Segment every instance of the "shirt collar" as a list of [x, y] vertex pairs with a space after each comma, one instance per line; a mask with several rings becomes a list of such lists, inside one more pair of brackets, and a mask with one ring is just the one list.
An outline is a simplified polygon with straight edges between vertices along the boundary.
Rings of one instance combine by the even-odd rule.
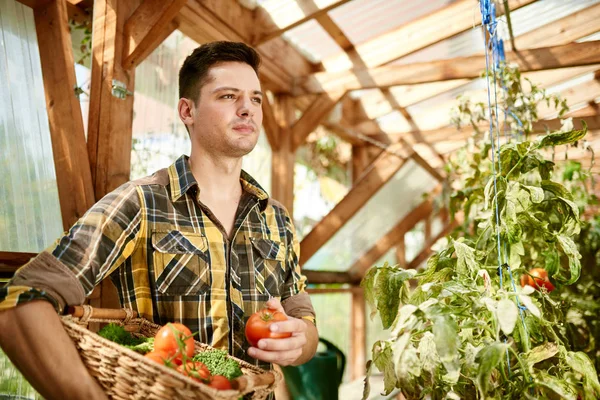
[[[192, 173], [188, 156], [182, 154], [168, 169], [170, 184], [171, 197], [173, 201], [177, 201], [181, 197], [189, 190], [194, 187], [199, 190], [198, 184]], [[242, 169], [240, 179], [243, 190], [256, 197], [261, 204], [261, 210], [265, 208], [268, 202], [269, 197], [266, 191], [260, 186], [256, 180]]]

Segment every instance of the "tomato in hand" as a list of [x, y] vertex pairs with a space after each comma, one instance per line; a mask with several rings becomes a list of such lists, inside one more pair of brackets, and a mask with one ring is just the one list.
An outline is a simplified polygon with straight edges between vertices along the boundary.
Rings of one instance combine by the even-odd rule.
[[527, 285], [533, 287], [538, 290], [543, 287], [549, 292], [553, 291], [555, 288], [553, 284], [549, 280], [547, 271], [542, 268], [533, 268], [528, 273], [524, 273], [521, 277], [521, 286], [523, 287]]
[[178, 366], [176, 370], [191, 378], [199, 382], [208, 383], [211, 379], [211, 375], [209, 370], [206, 365], [199, 361], [188, 361], [186, 364]]
[[168, 323], [159, 330], [155, 336], [154, 347], [155, 351], [158, 350], [163, 351], [176, 360], [180, 360], [182, 357], [182, 349], [184, 354], [188, 357], [192, 357], [194, 354], [194, 340], [191, 331], [185, 325], [177, 323]]
[[214, 375], [211, 379], [210, 383], [207, 385], [218, 390], [227, 390], [232, 389], [232, 386], [230, 381], [225, 377], [221, 375]]
[[270, 329], [270, 325], [275, 322], [283, 321], [287, 320], [287, 316], [283, 313], [273, 309], [263, 308], [263, 309], [251, 315], [245, 326], [245, 334], [248, 341], [252, 346], [257, 347], [259, 340], [265, 338], [286, 338], [291, 336], [291, 332], [272, 332]]

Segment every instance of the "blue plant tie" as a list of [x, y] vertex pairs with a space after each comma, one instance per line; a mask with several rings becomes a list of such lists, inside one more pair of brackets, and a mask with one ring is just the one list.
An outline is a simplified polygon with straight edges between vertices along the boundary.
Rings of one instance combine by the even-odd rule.
[[482, 16], [482, 24], [484, 25], [488, 25], [491, 21], [491, 0], [481, 0], [480, 3], [480, 8]]

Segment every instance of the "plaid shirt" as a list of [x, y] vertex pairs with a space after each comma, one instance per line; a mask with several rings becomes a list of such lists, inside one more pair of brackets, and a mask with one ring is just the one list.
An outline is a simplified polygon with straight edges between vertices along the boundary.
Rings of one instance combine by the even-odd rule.
[[146, 178], [126, 183], [100, 200], [53, 246], [21, 268], [7, 285], [0, 289], [0, 310], [34, 299], [44, 298], [53, 302], [60, 313], [66, 305], [80, 304], [105, 277], [110, 276], [117, 289], [122, 306], [136, 311], [143, 317], [160, 324], [177, 321], [198, 333], [199, 341], [227, 350], [235, 356], [257, 365], [268, 367], [246, 355], [248, 345], [244, 334], [245, 322], [250, 315], [260, 309], [270, 297], [279, 297], [288, 315], [314, 321], [314, 310], [304, 289], [306, 281], [298, 265], [299, 246], [292, 220], [283, 206], [269, 198], [265, 191], [243, 170], [240, 179], [244, 191], [237, 210], [233, 233], [230, 238], [210, 210], [199, 201], [199, 187], [191, 172], [187, 156], [182, 156], [173, 165]]

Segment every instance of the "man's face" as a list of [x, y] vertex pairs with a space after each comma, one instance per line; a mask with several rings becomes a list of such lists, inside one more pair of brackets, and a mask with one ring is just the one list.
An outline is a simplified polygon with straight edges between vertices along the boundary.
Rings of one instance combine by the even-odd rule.
[[193, 125], [191, 132], [191, 139], [198, 146], [215, 155], [231, 157], [241, 157], [249, 153], [256, 145], [263, 117], [262, 110], [262, 94], [259, 80], [254, 70], [248, 64], [236, 62], [225, 62], [213, 66], [209, 71], [207, 81], [201, 89], [199, 99], [193, 109]]

